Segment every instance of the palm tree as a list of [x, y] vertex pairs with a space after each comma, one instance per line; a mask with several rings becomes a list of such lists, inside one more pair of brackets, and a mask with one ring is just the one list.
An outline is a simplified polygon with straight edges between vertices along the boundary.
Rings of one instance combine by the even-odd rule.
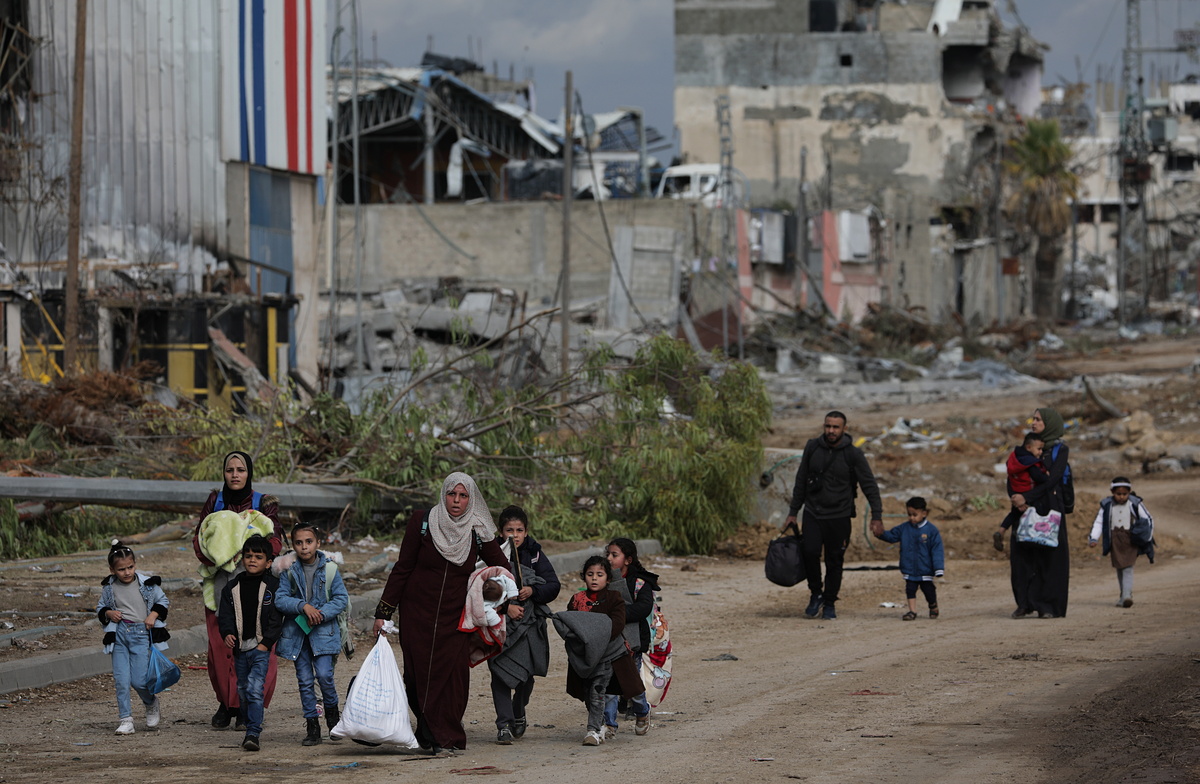
[[1071, 202], [1076, 196], [1080, 179], [1069, 167], [1073, 152], [1070, 145], [1062, 139], [1057, 119], [1042, 120], [1030, 119], [1023, 135], [1009, 141], [1010, 158], [1004, 164], [1013, 182], [1013, 191], [1007, 199], [1006, 210], [1018, 229], [1023, 227], [1031, 231], [1037, 239], [1032, 287], [1034, 312], [1037, 317], [1050, 318], [1057, 314], [1060, 301], [1058, 267], [1066, 233], [1071, 226]]

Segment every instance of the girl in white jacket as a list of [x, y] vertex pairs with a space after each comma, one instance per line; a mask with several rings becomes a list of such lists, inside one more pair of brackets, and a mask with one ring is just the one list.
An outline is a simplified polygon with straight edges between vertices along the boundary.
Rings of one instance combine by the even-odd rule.
[[1145, 554], [1153, 564], [1154, 558], [1153, 520], [1142, 499], [1133, 494], [1130, 480], [1122, 475], [1112, 479], [1110, 487], [1112, 495], [1102, 500], [1089, 536], [1089, 546], [1103, 545], [1103, 554], [1110, 555], [1112, 565], [1116, 570], [1120, 594], [1115, 606], [1126, 608], [1132, 607], [1133, 567], [1139, 554]]

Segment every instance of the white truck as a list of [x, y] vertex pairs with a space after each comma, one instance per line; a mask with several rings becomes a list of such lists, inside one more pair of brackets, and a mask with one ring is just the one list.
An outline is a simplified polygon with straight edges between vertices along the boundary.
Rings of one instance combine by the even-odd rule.
[[[666, 198], [699, 201], [707, 207], [723, 207], [723, 196], [720, 184], [721, 173], [719, 164], [696, 163], [671, 166], [666, 169], [659, 183], [655, 198]], [[729, 196], [734, 206], [746, 206], [749, 190], [747, 178], [738, 169], [732, 169]]]

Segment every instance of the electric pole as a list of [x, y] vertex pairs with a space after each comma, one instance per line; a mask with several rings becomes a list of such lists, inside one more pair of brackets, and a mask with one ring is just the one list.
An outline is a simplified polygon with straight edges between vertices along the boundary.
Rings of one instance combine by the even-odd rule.
[[81, 234], [82, 153], [86, 39], [87, 0], [76, 0], [75, 40], [69, 172], [67, 257], [65, 296], [64, 374], [74, 376], [79, 370], [78, 351], [80, 311], [79, 273]]

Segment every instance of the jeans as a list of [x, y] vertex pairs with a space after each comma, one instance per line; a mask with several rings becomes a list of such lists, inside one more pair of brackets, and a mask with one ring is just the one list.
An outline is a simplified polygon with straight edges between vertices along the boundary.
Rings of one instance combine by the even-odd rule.
[[314, 681], [320, 686], [323, 704], [327, 707], [337, 707], [338, 699], [334, 677], [335, 654], [314, 655], [309, 640], [305, 638], [295, 663], [295, 668], [304, 718], [318, 718]]
[[512, 728], [515, 720], [525, 718], [527, 706], [534, 687], [534, 677], [530, 676], [528, 680], [520, 684], [514, 689], [510, 690], [505, 682], [493, 672], [491, 676], [491, 689], [496, 718], [495, 722], [498, 730], [507, 727]]
[[144, 688], [147, 677], [147, 669], [150, 652], [150, 636], [141, 620], [136, 622], [118, 622], [112, 655], [112, 666], [116, 690], [119, 718], [132, 718], [132, 710], [130, 688], [134, 688], [146, 706], [152, 705], [155, 699], [154, 694]]
[[[608, 695], [605, 700], [604, 719], [607, 725], [615, 728], [619, 726], [617, 716], [618, 711], [619, 695]], [[643, 692], [629, 701], [636, 717], [643, 717], [649, 715], [650, 707]], [[639, 653], [634, 656], [634, 661], [637, 671], [641, 673], [642, 655]]]
[[265, 682], [270, 656], [270, 651], [261, 651], [256, 648], [248, 651], [235, 651], [234, 656], [241, 715], [245, 722], [247, 735], [256, 736], [261, 735], [264, 712], [264, 702]]

